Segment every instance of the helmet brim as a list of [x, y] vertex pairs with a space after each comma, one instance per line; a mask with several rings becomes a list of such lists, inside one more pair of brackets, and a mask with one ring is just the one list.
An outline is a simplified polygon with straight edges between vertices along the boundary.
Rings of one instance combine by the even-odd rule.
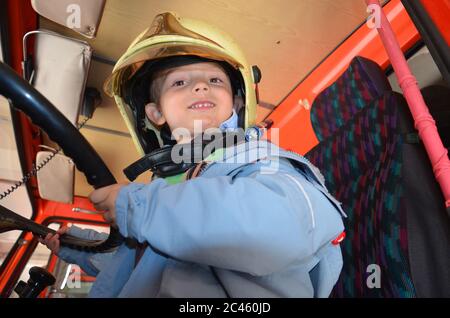
[[121, 86], [127, 81], [143, 66], [146, 61], [160, 59], [166, 57], [187, 55], [193, 55], [208, 59], [227, 62], [236, 69], [239, 70], [243, 66], [238, 62], [226, 54], [210, 47], [205, 47], [203, 43], [178, 43], [170, 43], [152, 44], [147, 46], [143, 45], [142, 49], [136, 48], [136, 51], [120, 60], [116, 65], [111, 75], [106, 79], [103, 87], [106, 94], [111, 97], [115, 95], [121, 96]]

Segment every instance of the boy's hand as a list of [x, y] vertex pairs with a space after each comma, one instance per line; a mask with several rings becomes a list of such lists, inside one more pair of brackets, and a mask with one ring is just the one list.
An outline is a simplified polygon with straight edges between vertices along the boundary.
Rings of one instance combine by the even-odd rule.
[[93, 203], [95, 208], [99, 211], [104, 211], [103, 217], [106, 221], [110, 223], [114, 226], [116, 225], [115, 204], [116, 199], [119, 191], [122, 187], [126, 185], [125, 183], [121, 184], [116, 184], [104, 187], [98, 189], [93, 191], [89, 196], [89, 200]]
[[59, 239], [61, 235], [62, 235], [68, 231], [68, 226], [64, 226], [58, 230], [56, 234], [53, 234], [55, 235], [49, 233], [44, 239], [40, 237], [37, 238], [40, 243], [46, 245], [48, 249], [50, 249], [53, 254], [58, 255], [60, 247], [60, 243]]

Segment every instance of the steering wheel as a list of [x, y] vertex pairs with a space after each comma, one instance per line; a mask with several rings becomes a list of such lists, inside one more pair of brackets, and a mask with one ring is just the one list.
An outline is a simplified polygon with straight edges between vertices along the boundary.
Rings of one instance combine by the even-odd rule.
[[[84, 137], [58, 109], [40, 93], [26, 81], [19, 76], [6, 64], [0, 62], [0, 94], [9, 99], [14, 107], [29, 116], [32, 122], [44, 130], [50, 138], [60, 146], [66, 155], [72, 158], [77, 168], [84, 173], [89, 184], [96, 189], [116, 183], [115, 179], [101, 158]], [[116, 227], [111, 227], [109, 237], [104, 241], [93, 241], [81, 239], [68, 235], [63, 235], [60, 240], [63, 246], [94, 252], [106, 252], [120, 245], [125, 240]], [[34, 234], [45, 237], [49, 233], [55, 234], [57, 232], [25, 218], [4, 207], [0, 206], [0, 233], [12, 230], [19, 230], [30, 231]]]

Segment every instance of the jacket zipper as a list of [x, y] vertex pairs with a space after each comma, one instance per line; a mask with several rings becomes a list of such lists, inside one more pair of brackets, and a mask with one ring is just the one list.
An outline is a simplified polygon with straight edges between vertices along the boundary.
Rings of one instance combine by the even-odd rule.
[[311, 218], [312, 223], [312, 227], [314, 230], [315, 226], [315, 219], [311, 201], [303, 186], [302, 187], [301, 183], [292, 176], [288, 174], [285, 174], [288, 178], [292, 180], [299, 188], [303, 194], [307, 201]]

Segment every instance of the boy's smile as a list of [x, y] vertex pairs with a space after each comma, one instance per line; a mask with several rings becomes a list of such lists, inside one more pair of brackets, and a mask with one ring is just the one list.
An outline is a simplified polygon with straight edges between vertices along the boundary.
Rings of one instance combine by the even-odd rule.
[[200, 101], [195, 103], [190, 106], [189, 105], [189, 109], [196, 110], [201, 110], [199, 111], [206, 110], [207, 110], [211, 108], [215, 107], [215, 104], [209, 101]]
[[[233, 95], [230, 81], [224, 70], [217, 64], [209, 62], [204, 62], [173, 68], [166, 74], [161, 89], [160, 106], [153, 103], [147, 104], [145, 108], [147, 115], [151, 121], [158, 125], [161, 125], [167, 122], [173, 134], [178, 136], [182, 129], [182, 135], [190, 134], [191, 139], [194, 137], [194, 125], [201, 125], [202, 131], [211, 128], [217, 128], [232, 115], [233, 105]], [[185, 142], [190, 141], [185, 137], [177, 142]]]

